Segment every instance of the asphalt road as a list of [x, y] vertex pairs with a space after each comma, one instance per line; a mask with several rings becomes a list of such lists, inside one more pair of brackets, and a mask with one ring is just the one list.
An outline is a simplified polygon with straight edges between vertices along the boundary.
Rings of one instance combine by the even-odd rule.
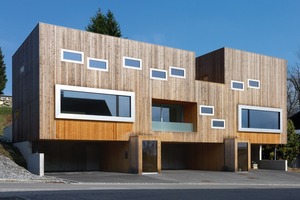
[[28, 200], [41, 199], [67, 199], [109, 199], [170, 199], [174, 200], [181, 199], [214, 199], [231, 200], [236, 199], [249, 200], [257, 200], [261, 199], [266, 200], [270, 199], [275, 200], [286, 200], [300, 199], [300, 174], [287, 172], [260, 170], [247, 173], [214, 172], [192, 171], [165, 171], [161, 174], [155, 175], [141, 175], [97, 172], [58, 173], [52, 173], [51, 176], [56, 176], [66, 179], [71, 180], [71, 183], [46, 183], [6, 182], [0, 181], [0, 199], [13, 199], [17, 200], [24, 199]]

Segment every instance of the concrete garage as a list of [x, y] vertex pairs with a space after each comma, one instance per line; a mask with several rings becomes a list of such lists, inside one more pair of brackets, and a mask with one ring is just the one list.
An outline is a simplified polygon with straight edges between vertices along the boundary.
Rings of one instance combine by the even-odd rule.
[[124, 172], [128, 172], [127, 169], [129, 168], [128, 147], [128, 142], [93, 142], [85, 141], [87, 142], [77, 141], [60, 141], [52, 142], [46, 141], [42, 141], [34, 148], [38, 148], [38, 151], [44, 153], [45, 165], [45, 172], [66, 171], [93, 171]]
[[223, 169], [224, 165], [224, 145], [221, 143], [173, 143], [161, 142], [161, 154], [162, 170], [180, 170], [184, 169], [193, 170], [212, 170], [219, 171]]

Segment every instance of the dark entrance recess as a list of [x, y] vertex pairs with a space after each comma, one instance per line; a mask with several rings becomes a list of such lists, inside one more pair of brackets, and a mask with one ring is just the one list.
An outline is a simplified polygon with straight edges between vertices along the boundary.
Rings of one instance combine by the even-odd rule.
[[157, 141], [152, 141], [148, 140], [150, 141], [143, 141], [142, 144], [142, 160], [143, 172], [157, 172]]
[[244, 143], [240, 142], [239, 144], [238, 142], [238, 170], [241, 171], [248, 171], [248, 143]]

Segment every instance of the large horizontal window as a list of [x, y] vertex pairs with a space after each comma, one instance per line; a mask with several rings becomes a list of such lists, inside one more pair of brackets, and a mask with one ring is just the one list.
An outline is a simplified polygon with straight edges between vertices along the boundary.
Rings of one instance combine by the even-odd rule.
[[263, 107], [247, 106], [239, 105], [239, 131], [252, 132], [271, 132], [278, 133], [282, 132], [282, 109], [269, 108]]
[[56, 118], [76, 119], [89, 120], [111, 121], [134, 122], [134, 116], [135, 96], [133, 92], [129, 92], [110, 90], [105, 90], [93, 88], [80, 87], [72, 86], [60, 85], [56, 85]]
[[128, 68], [141, 70], [142, 68], [142, 60], [140, 59], [127, 57], [123, 57], [123, 67]]
[[61, 49], [61, 60], [67, 62], [77, 63], [82, 64], [84, 63], [83, 58], [83, 52], [75, 51], [71, 50]]

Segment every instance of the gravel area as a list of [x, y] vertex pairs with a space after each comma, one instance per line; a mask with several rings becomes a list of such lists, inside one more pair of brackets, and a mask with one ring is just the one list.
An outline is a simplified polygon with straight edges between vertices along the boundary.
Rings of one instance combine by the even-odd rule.
[[41, 177], [33, 174], [24, 168], [18, 165], [9, 158], [5, 156], [1, 155], [0, 156], [0, 181], [3, 182], [38, 182], [57, 183], [68, 183], [69, 181], [62, 179], [54, 177], [46, 177], [48, 176]]

